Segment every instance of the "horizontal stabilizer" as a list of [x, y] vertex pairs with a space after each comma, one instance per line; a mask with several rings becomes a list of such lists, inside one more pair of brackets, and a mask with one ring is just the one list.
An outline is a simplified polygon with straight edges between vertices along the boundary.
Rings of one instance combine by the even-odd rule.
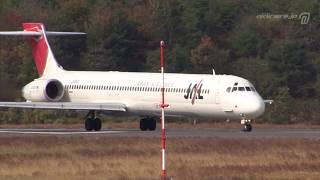
[[[42, 32], [30, 31], [0, 31], [0, 35], [13, 36], [41, 36], [42, 34]], [[79, 32], [59, 32], [51, 31], [47, 31], [45, 32], [46, 36], [60, 36], [77, 35], [84, 35], [87, 33]]]

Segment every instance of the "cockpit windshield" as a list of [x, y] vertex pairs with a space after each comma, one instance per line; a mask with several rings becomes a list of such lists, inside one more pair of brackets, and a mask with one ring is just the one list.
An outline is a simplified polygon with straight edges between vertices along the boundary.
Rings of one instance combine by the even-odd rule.
[[248, 83], [251, 85], [245, 85], [243, 86], [239, 85], [238, 87], [238, 84], [240, 83], [236, 82], [233, 87], [227, 87], [226, 92], [231, 93], [229, 92], [243, 91], [241, 92], [249, 91], [256, 92], [256, 89], [250, 84], [252, 83]]

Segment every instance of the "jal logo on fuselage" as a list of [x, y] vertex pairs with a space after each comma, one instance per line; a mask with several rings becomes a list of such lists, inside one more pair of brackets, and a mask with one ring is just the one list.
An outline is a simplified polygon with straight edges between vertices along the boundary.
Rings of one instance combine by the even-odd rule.
[[202, 85], [202, 80], [198, 83], [194, 83], [196, 84], [190, 83], [188, 88], [186, 94], [184, 94], [184, 98], [187, 99], [191, 99], [191, 103], [194, 104], [196, 98], [197, 99], [203, 99], [203, 96], [201, 95], [201, 91], [203, 84]]

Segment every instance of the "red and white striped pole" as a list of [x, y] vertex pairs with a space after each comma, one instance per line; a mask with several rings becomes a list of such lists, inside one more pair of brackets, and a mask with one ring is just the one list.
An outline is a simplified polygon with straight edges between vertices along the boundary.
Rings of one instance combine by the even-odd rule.
[[167, 178], [166, 171], [166, 162], [165, 151], [166, 147], [165, 140], [166, 142], [165, 125], [165, 116], [164, 112], [165, 108], [169, 106], [168, 104], [165, 104], [164, 97], [165, 88], [164, 85], [164, 50], [165, 44], [164, 46], [164, 41], [161, 41], [160, 44], [160, 63], [161, 67], [162, 83], [161, 93], [162, 93], [161, 107], [162, 111], [161, 115], [162, 137], [161, 135], [162, 139], [162, 179], [164, 180]]

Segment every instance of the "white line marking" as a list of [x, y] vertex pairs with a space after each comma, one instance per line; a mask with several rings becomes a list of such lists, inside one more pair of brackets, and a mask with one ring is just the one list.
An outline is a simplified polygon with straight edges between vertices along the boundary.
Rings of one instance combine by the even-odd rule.
[[27, 129], [19, 130], [20, 129], [16, 129], [12, 130], [0, 130], [0, 134], [4, 133], [19, 134], [40, 134], [57, 135], [65, 135], [82, 134], [110, 134], [126, 132], [128, 131], [94, 131], [90, 132], [84, 131], [80, 131], [60, 132], [55, 129], [51, 131], [45, 131], [42, 129], [33, 129], [33, 131], [31, 131]]

